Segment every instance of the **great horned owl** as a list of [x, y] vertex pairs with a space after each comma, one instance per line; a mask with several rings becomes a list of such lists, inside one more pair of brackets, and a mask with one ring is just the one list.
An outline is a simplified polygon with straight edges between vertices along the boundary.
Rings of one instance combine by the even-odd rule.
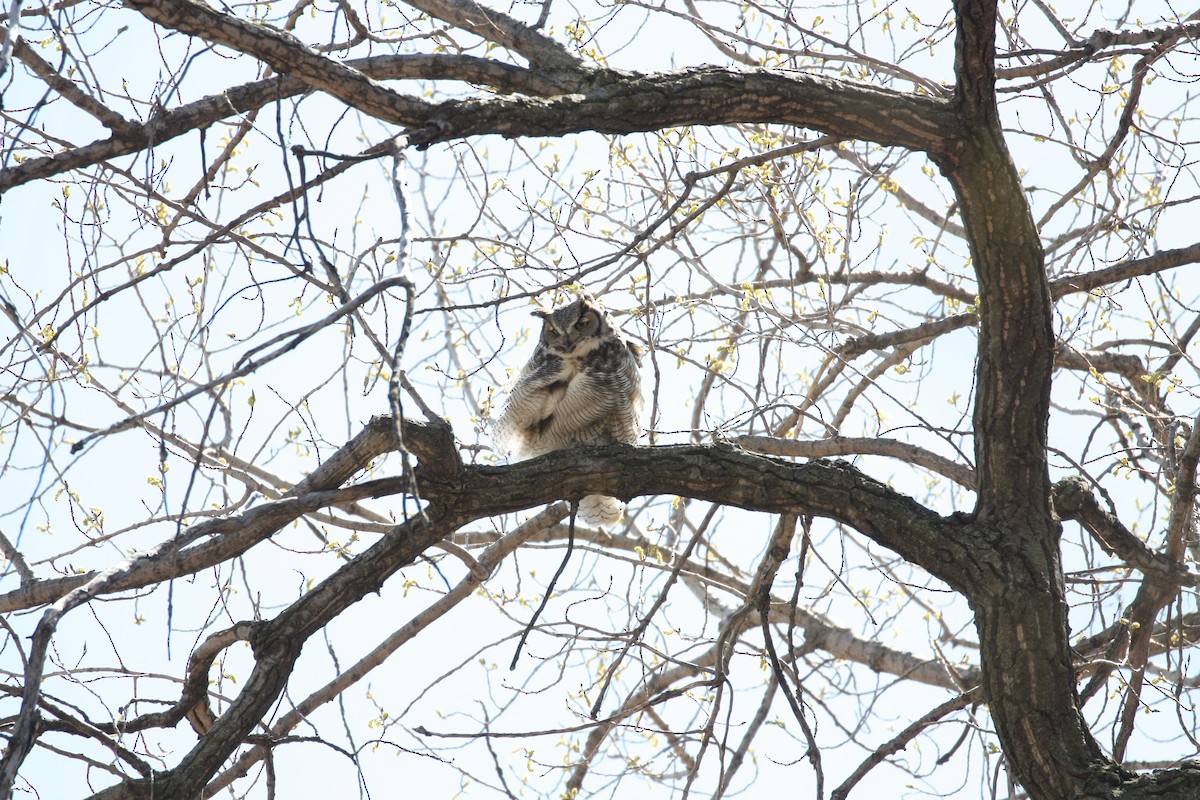
[[[640, 347], [625, 339], [601, 307], [591, 300], [584, 297], [554, 311], [539, 310], [532, 313], [544, 320], [539, 343], [530, 361], [523, 367], [511, 391], [503, 413], [495, 425], [498, 446], [526, 459], [568, 447], [620, 443], [634, 443], [639, 435], [642, 400], [639, 369]], [[611, 525], [620, 519], [625, 506], [619, 499], [593, 494], [580, 500], [579, 515], [588, 524]]]

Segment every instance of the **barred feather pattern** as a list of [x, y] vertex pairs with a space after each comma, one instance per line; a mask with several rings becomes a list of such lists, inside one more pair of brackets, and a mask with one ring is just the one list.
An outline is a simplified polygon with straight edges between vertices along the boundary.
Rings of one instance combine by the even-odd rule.
[[[497, 447], [524, 459], [571, 447], [618, 443], [635, 443], [640, 432], [640, 418], [643, 402], [639, 369], [640, 348], [626, 339], [600, 306], [587, 297], [555, 310], [533, 312], [544, 320], [541, 337], [533, 355], [517, 377], [494, 431]], [[619, 499], [592, 494], [580, 500], [579, 514], [584, 523], [609, 526], [620, 520], [625, 506]]]

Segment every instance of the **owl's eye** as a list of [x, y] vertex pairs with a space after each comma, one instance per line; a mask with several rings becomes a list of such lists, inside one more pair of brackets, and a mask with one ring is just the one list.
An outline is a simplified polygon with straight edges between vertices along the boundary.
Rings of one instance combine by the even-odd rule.
[[575, 325], [575, 329], [581, 330], [588, 327], [590, 321], [588, 316], [584, 315], [579, 319]]

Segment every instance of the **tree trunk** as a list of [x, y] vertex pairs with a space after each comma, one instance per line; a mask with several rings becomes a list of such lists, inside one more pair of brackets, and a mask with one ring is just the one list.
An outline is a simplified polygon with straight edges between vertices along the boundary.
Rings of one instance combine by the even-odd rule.
[[974, 417], [978, 488], [975, 525], [988, 556], [980, 560], [980, 579], [969, 593], [979, 632], [984, 693], [1013, 776], [1036, 798], [1070, 798], [1081, 794], [1093, 769], [1110, 769], [1082, 717], [1071, 656], [1059, 543], [1060, 527], [1052, 509], [1046, 447], [1054, 347], [1052, 304], [1041, 243], [1022, 186], [1004, 140], [994, 95], [995, 3], [959, 0], [956, 69], [962, 135], [954, 152], [940, 164], [955, 191], [980, 288], [977, 394]]

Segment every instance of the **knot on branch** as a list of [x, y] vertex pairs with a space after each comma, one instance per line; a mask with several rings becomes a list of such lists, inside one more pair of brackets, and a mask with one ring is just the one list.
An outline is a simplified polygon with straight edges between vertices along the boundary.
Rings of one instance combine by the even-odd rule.
[[1086, 508], [1093, 506], [1098, 507], [1089, 485], [1082, 477], [1072, 476], [1058, 481], [1053, 485], [1052, 496], [1054, 508], [1060, 519], [1074, 519]]
[[368, 423], [368, 427], [380, 435], [390, 437], [391, 444], [388, 449], [399, 450], [401, 446], [416, 458], [422, 479], [443, 482], [456, 480], [461, 474], [464, 466], [458, 451], [451, 425], [443, 420], [422, 422], [406, 419], [401, 420], [403, 443], [397, 435], [393, 416], [376, 416]]

